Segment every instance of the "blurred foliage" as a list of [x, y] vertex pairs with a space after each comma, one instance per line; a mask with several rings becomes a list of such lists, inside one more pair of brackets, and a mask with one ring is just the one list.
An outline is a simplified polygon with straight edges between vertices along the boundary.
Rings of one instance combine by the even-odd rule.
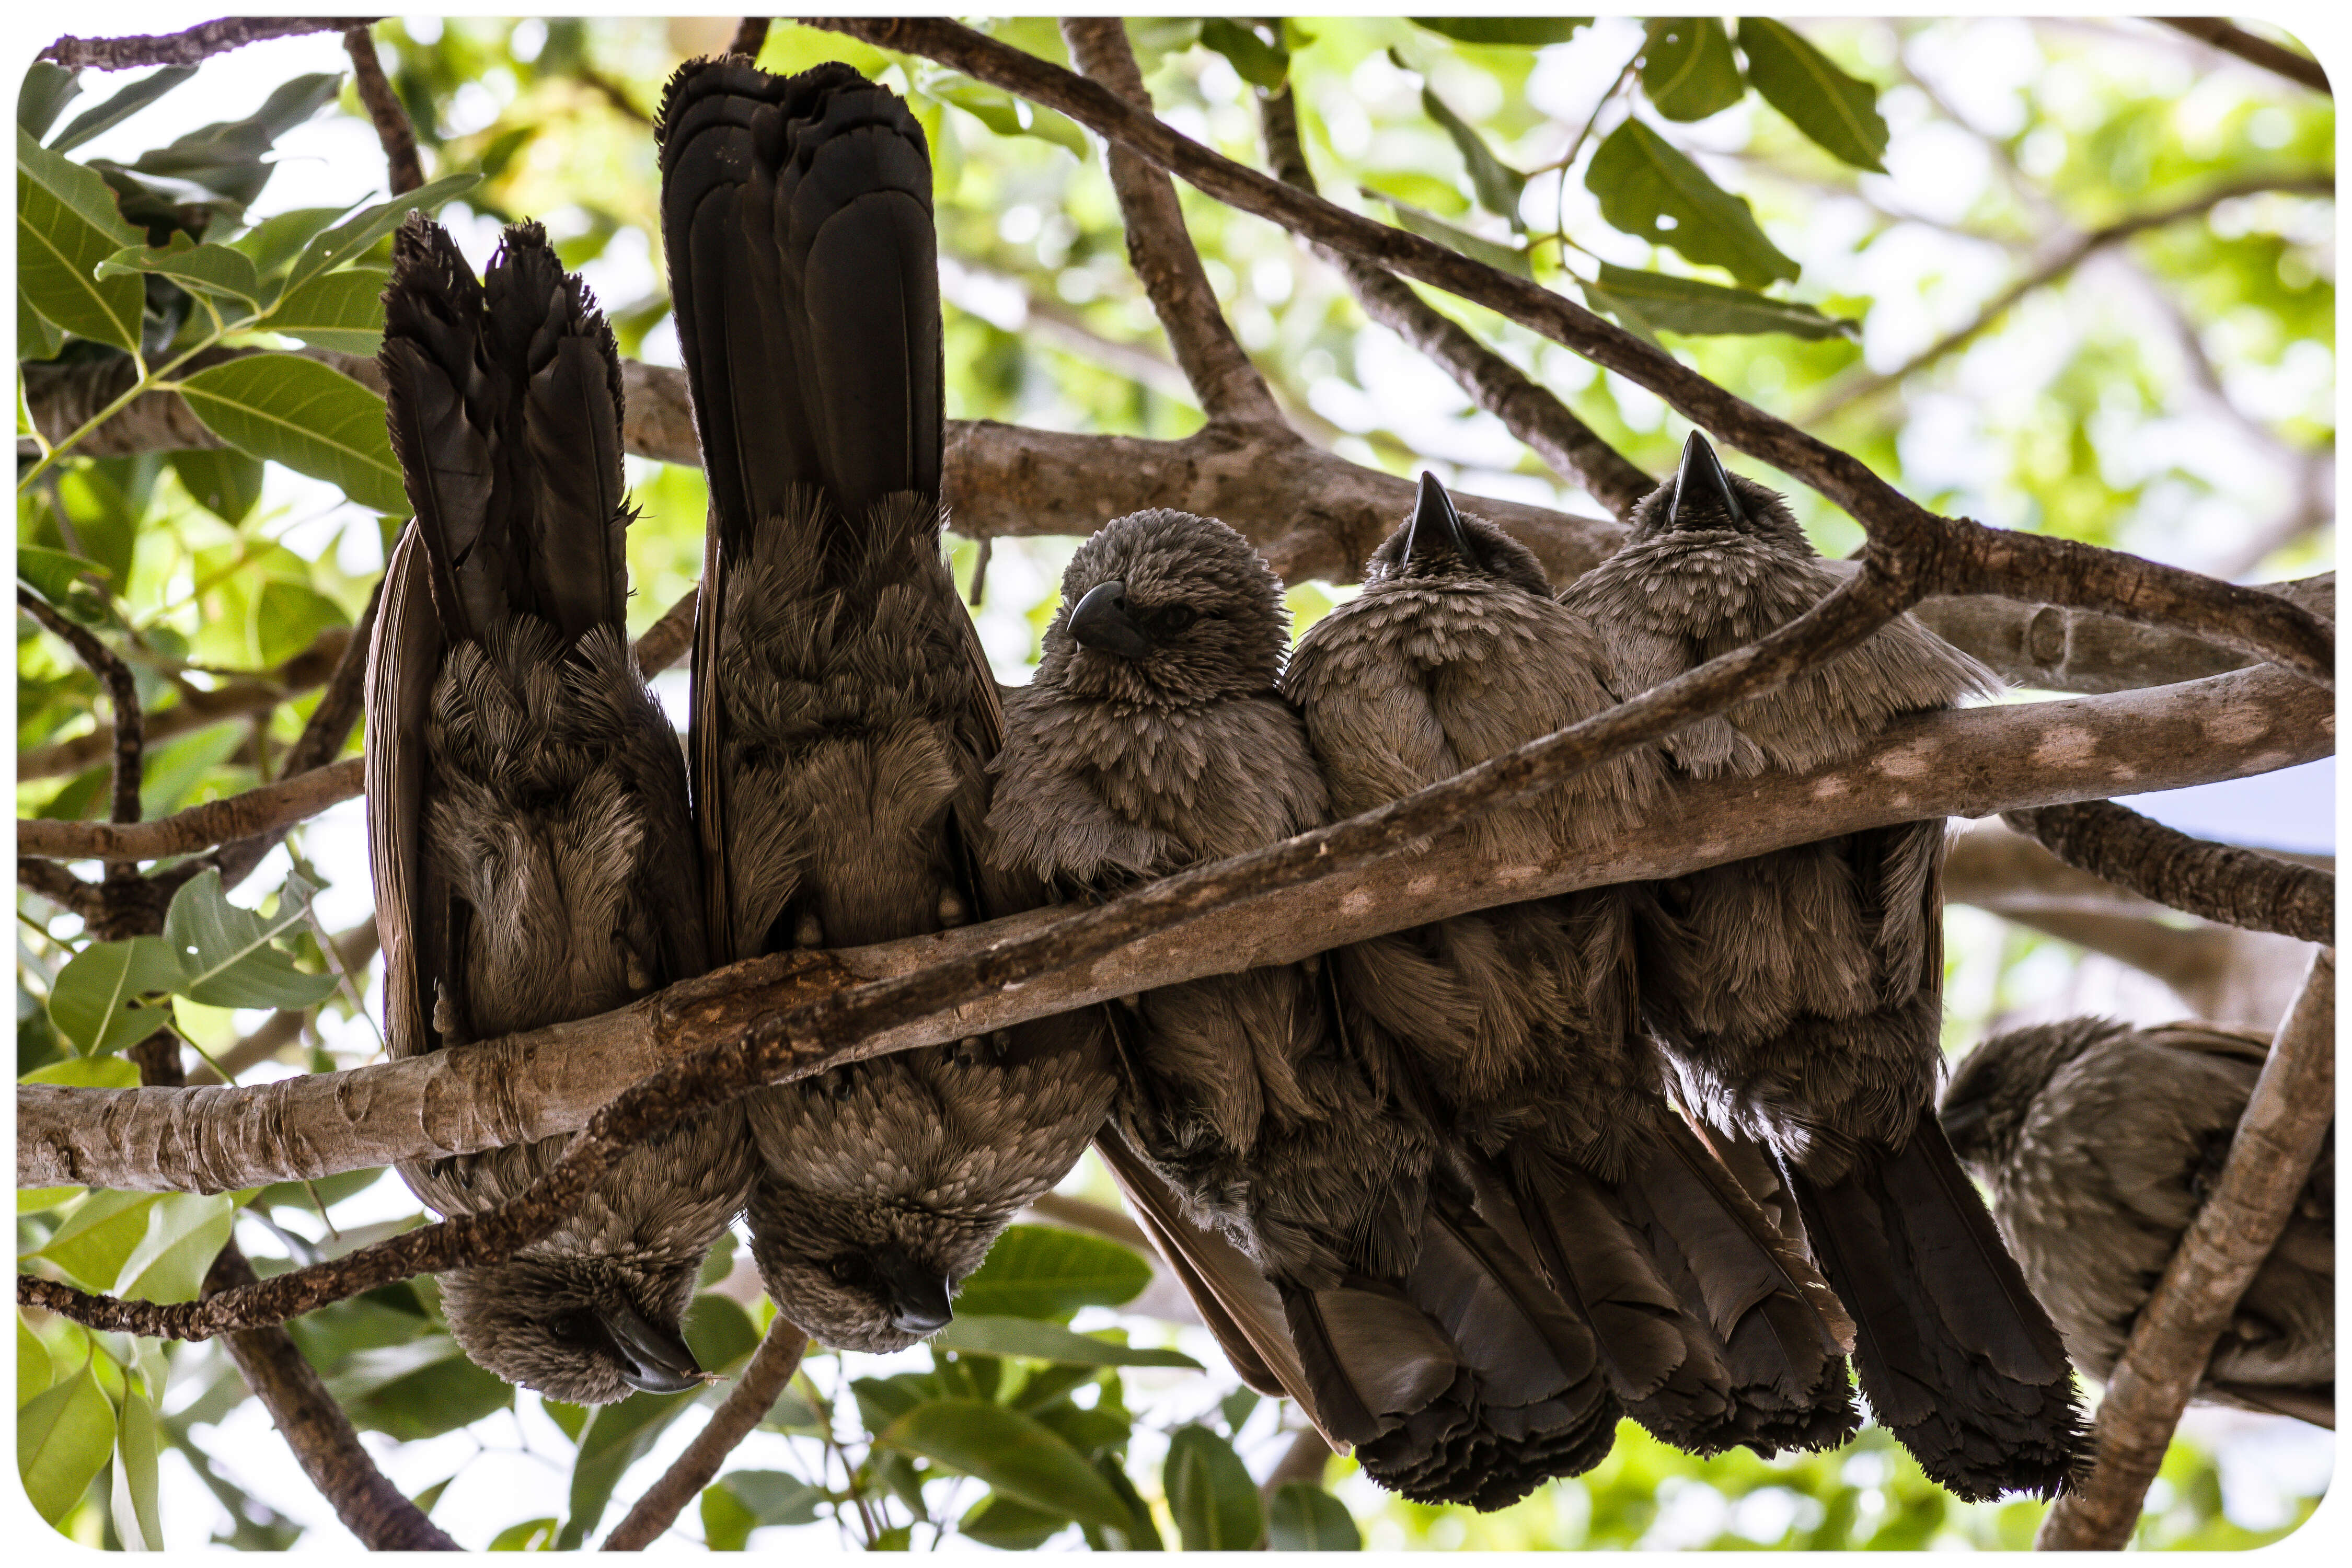
[[[1861, 381], [1973, 324], [1986, 301], [2071, 235], [2213, 190], [2332, 173], [2332, 102], [2130, 24], [1324, 18], [1150, 18], [1129, 26], [1159, 110], [1181, 130], [1260, 165], [1254, 92], [1288, 84], [1324, 191], [1580, 298], [1745, 397], [1799, 418], [1936, 507], [2257, 576], [2317, 569], [2332, 559], [2332, 506], [2300, 513], [2299, 478], [2333, 456], [2333, 206], [2279, 190], [2240, 195], [2104, 252], [1892, 388], [1846, 399]], [[1833, 1455], [1697, 1461], [1627, 1426], [1601, 1467], [1489, 1517], [1399, 1502], [1339, 1462], [1265, 1499], [1254, 1484], [1293, 1443], [1297, 1413], [1238, 1388], [1204, 1336], [1133, 1310], [1150, 1270], [1111, 1242], [1021, 1226], [970, 1284], [949, 1335], [891, 1359], [818, 1352], [676, 1531], [721, 1551], [813, 1539], [859, 1546], [1314, 1547], [2021, 1549], [2041, 1504], [1958, 1505], [1874, 1427]], [[346, 76], [290, 73], [236, 104], [205, 98], [219, 62], [194, 69], [86, 78], [37, 65], [19, 97], [20, 231], [47, 245], [19, 274], [19, 355], [57, 368], [122, 359], [151, 385], [204, 344], [371, 352], [389, 221], [377, 166], [335, 160], [335, 206], [297, 206], [270, 187], [322, 124], [365, 125]], [[322, 364], [189, 376], [192, 406], [232, 448], [131, 458], [19, 458], [18, 577], [123, 656], [156, 719], [231, 682], [288, 680], [362, 612], [394, 520], [374, 395]], [[935, 152], [951, 416], [1168, 438], [1201, 425], [1127, 259], [1099, 148], [1068, 121], [952, 73], [779, 19], [761, 59], [773, 71], [843, 58], [908, 94]], [[537, 216], [600, 292], [625, 354], [675, 363], [657, 232], [652, 118], [677, 62], [725, 46], [733, 19], [405, 19], [375, 31], [436, 183], [425, 195], [479, 264], [502, 221]], [[291, 1331], [401, 1483], [471, 1547], [554, 1550], [590, 1541], [676, 1452], [719, 1390], [582, 1411], [506, 1388], [457, 1353], [428, 1279], [310, 1313]], [[259, 1459], [278, 1444], [218, 1345], [162, 1345], [19, 1317], [18, 1452], [36, 1506], [70, 1539], [111, 1549], [188, 1537], [170, 1509], [208, 1492], [219, 1543], [257, 1551], [300, 1544], [328, 1513]], [[19, 895], [17, 1070], [42, 1082], [132, 1083], [119, 1047], [160, 1023], [219, 1049], [276, 1006], [303, 1010], [304, 1030], [263, 1071], [325, 1071], [371, 1055], [375, 1037], [323, 973], [305, 883], [278, 869], [252, 911], [193, 881], [173, 916], [196, 953], [89, 942], [71, 916]], [[1179, 187], [1181, 203], [1234, 327], [1305, 433], [1353, 460], [1402, 473], [1426, 463], [1476, 492], [1592, 509], [1358, 309], [1339, 279], [1277, 230]], [[354, 1247], [422, 1218], [396, 1179], [371, 1172], [217, 1197], [20, 1193], [19, 1255], [87, 1287], [184, 1300], [231, 1225], [263, 1274]], [[316, 702], [310, 689], [149, 746], [142, 806], [159, 815], [267, 780]], [[1656, 398], [1480, 310], [1432, 297], [1654, 473], [1669, 465], [1683, 431]], [[2285, 1534], [2315, 1500], [2290, 1490], [2226, 1508], [2218, 1453], [2183, 1437], [2152, 1495], [2142, 1545], [2240, 1548]], [[634, 461], [633, 630], [688, 593], [698, 571], [706, 492], [693, 470]], [[2064, 952], [2045, 939], [1973, 915], [1954, 917], [1952, 1040], [1969, 1038]], [[1069, 541], [995, 541], [978, 622], [1008, 677], [1034, 663]], [[18, 620], [17, 746], [37, 755], [93, 731], [99, 685], [59, 641]], [[707, 1366], [740, 1368], [771, 1314], [728, 1242], [706, 1268], [688, 1331]], [[20, 778], [19, 815], [91, 817], [105, 810], [105, 763]], [[296, 837], [308, 882], [364, 879], [357, 844]], [[141, 116], [194, 101], [228, 119], [140, 141]], [[1066, 62], [1050, 20], [989, 23], [1005, 42]], [[1832, 553], [1859, 541], [1853, 524], [1803, 494], [1798, 510]], [[1299, 583], [1289, 600], [1302, 627], [1348, 590]], [[979, 548], [955, 541], [958, 581], [973, 582]]]

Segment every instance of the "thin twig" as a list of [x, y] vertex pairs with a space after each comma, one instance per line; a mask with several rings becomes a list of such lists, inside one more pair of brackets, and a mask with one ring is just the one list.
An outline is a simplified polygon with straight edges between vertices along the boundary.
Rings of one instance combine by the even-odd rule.
[[1311, 1425], [1298, 1430], [1260, 1487], [1262, 1500], [1269, 1504], [1284, 1486], [1296, 1483], [1320, 1486], [1334, 1450], [1319, 1430]]
[[416, 190], [425, 181], [415, 134], [406, 110], [386, 77], [366, 23], [345, 24], [344, 47], [352, 62], [355, 89], [373, 125], [387, 163], [389, 189], [395, 195]]
[[682, 656], [691, 643], [698, 590], [690, 588], [662, 615], [633, 646], [641, 674], [649, 678], [667, 668]]
[[112, 763], [110, 780], [111, 821], [117, 824], [138, 824], [142, 814], [140, 796], [143, 767], [142, 712], [134, 678], [127, 664], [93, 633], [68, 618], [29, 589], [20, 586], [16, 595], [21, 610], [66, 643], [107, 689], [111, 706]]
[[2039, 842], [2063, 861], [2164, 905], [2225, 925], [2281, 934], [2324, 945], [2333, 945], [2334, 875], [2248, 850], [2206, 842], [2171, 829], [2109, 800], [2011, 811], [2002, 816], [2007, 825]]
[[2036, 1550], [2120, 1550], [2126, 1544], [2183, 1411], [2241, 1298], [2282, 1235], [2335, 1119], [2333, 950], [2315, 950], [2304, 989], [2280, 1028], [2240, 1121], [2223, 1170], [2139, 1315], [2106, 1386], [2095, 1424], [2095, 1461], [2088, 1477], [2055, 1502], [2036, 1533]]
[[2332, 88], [2323, 68], [2316, 61], [2239, 27], [2222, 17], [2166, 17], [2147, 19], [2191, 36], [2217, 49], [2234, 56], [2305, 87], [2332, 97]]
[[70, 68], [86, 68], [110, 72], [152, 66], [193, 66], [212, 56], [275, 38], [347, 29], [363, 19], [345, 17], [224, 17], [176, 34], [100, 38], [63, 37], [42, 50], [37, 58]]
[[682, 1510], [712, 1480], [726, 1459], [767, 1415], [791, 1381], [808, 1348], [808, 1336], [781, 1315], [777, 1315], [731, 1391], [678, 1458], [644, 1493], [602, 1544], [605, 1551], [641, 1551], [667, 1531]]

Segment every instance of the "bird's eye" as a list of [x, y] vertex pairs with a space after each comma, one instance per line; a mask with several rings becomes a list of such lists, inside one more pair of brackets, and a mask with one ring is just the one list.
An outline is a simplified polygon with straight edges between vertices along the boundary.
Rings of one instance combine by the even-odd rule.
[[1192, 606], [1179, 604], [1159, 607], [1144, 614], [1140, 618], [1147, 633], [1156, 638], [1176, 636], [1189, 628], [1199, 617], [1199, 613]]
[[832, 1259], [827, 1266], [828, 1272], [835, 1281], [846, 1287], [860, 1289], [870, 1286], [874, 1279], [874, 1270], [869, 1261], [858, 1254], [852, 1253], [839, 1256]]
[[576, 1345], [587, 1342], [593, 1335], [593, 1315], [584, 1309], [557, 1314], [548, 1321], [548, 1332], [559, 1344]]

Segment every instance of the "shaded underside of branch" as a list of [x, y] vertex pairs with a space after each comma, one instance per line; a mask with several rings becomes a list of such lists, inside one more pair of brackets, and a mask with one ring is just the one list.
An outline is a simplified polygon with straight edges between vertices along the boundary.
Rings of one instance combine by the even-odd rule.
[[2220, 923], [2332, 946], [2335, 892], [2334, 875], [2251, 851], [2195, 839], [2110, 801], [2093, 801], [2005, 812], [2009, 826], [2032, 837], [2063, 861], [2164, 905]]
[[66, 67], [113, 71], [152, 66], [194, 66], [211, 56], [276, 38], [323, 32], [339, 32], [379, 18], [331, 17], [225, 17], [174, 34], [99, 38], [63, 37], [41, 50], [37, 58]]

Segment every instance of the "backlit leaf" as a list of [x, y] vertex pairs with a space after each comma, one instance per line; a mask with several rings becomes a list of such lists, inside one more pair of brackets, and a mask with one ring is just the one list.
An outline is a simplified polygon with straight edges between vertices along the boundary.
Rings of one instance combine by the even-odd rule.
[[194, 66], [167, 66], [116, 92], [102, 102], [82, 112], [47, 143], [52, 151], [62, 153], [74, 149], [116, 125], [197, 74]]
[[23, 299], [47, 320], [68, 331], [132, 353], [139, 347], [144, 289], [139, 278], [119, 276], [100, 279], [95, 271], [100, 263], [142, 237], [121, 220], [108, 185], [99, 173], [44, 148], [20, 127], [17, 138], [18, 286]]
[[1417, 26], [1458, 42], [1478, 45], [1513, 45], [1533, 47], [1568, 41], [1579, 29], [1591, 24], [1591, 17], [1418, 17], [1410, 19]]
[[305, 910], [312, 890], [299, 876], [289, 877], [281, 890], [278, 912], [269, 918], [228, 903], [217, 869], [208, 869], [180, 888], [167, 913], [164, 936], [182, 972], [173, 991], [208, 1006], [236, 1008], [261, 1007], [298, 1010], [320, 1001], [335, 988], [334, 976], [302, 973], [274, 941], [303, 927]]
[[1743, 17], [1739, 24], [1738, 43], [1748, 60], [1749, 79], [1760, 95], [1810, 139], [1849, 165], [1882, 174], [1889, 131], [1876, 106], [1876, 89], [1842, 70], [1808, 40], [1780, 21], [1761, 17]]
[[1654, 18], [1647, 22], [1641, 75], [1643, 91], [1662, 115], [1677, 121], [1693, 121], [1708, 117], [1739, 101], [1747, 88], [1723, 22], [1714, 17]]
[[266, 324], [268, 330], [302, 340], [312, 346], [373, 356], [380, 348], [384, 317], [382, 298], [389, 275], [383, 268], [354, 267], [318, 275], [287, 294], [270, 312]]
[[1161, 1481], [1185, 1551], [1245, 1551], [1254, 1548], [1265, 1531], [1265, 1516], [1259, 1492], [1248, 1471], [1228, 1442], [1207, 1428], [1197, 1425], [1181, 1427], [1171, 1436]]
[[1328, 1492], [1310, 1484], [1296, 1481], [1279, 1488], [1267, 1508], [1268, 1547], [1276, 1551], [1360, 1551], [1362, 1543], [1360, 1531], [1344, 1505]]
[[27, 1496], [43, 1520], [54, 1526], [79, 1501], [114, 1448], [115, 1413], [89, 1364], [77, 1374], [41, 1393], [16, 1412], [16, 1451], [19, 1472]]
[[1811, 305], [1695, 279], [1601, 264], [1598, 289], [1588, 287], [1587, 293], [1601, 302], [1594, 307], [1623, 319], [1625, 312], [1636, 313], [1649, 328], [1703, 335], [1783, 333], [1809, 340], [1857, 333], [1857, 323], [1826, 316]]
[[190, 408], [205, 426], [237, 449], [340, 486], [353, 501], [388, 515], [406, 514], [408, 504], [386, 433], [383, 399], [326, 364], [295, 354], [264, 353], [213, 365], [176, 383]]
[[1748, 201], [1723, 190], [1685, 155], [1642, 121], [1628, 118], [1605, 138], [1590, 163], [1584, 183], [1598, 199], [1602, 217], [1620, 231], [1674, 248], [1694, 263], [1722, 266], [1743, 282], [1759, 288], [1778, 279], [1795, 279], [1800, 265], [1777, 249], [1757, 225]]
[[1364, 194], [1386, 201], [1400, 226], [1488, 266], [1525, 278], [1533, 278], [1532, 263], [1526, 252], [1475, 235], [1419, 208], [1366, 187]]
[[152, 1404], [136, 1390], [126, 1393], [119, 1415], [110, 1501], [112, 1520], [127, 1551], [161, 1551], [163, 1545], [160, 1521], [159, 1475], [160, 1422]]
[[229, 1237], [236, 1205], [228, 1194], [163, 1194], [148, 1211], [145, 1234], [126, 1258], [111, 1289], [117, 1296], [166, 1303], [195, 1300], [206, 1272]]
[[1002, 1236], [981, 1268], [964, 1281], [956, 1301], [958, 1311], [980, 1315], [1065, 1320], [1082, 1306], [1118, 1306], [1130, 1300], [1150, 1282], [1151, 1266], [1135, 1252], [1109, 1240], [1056, 1227], [1014, 1225]]
[[48, 1005], [52, 1022], [84, 1056], [107, 1054], [136, 1043], [167, 1022], [161, 1009], [133, 1005], [142, 995], [173, 989], [180, 981], [180, 970], [169, 944], [157, 937], [137, 937], [127, 941], [92, 943], [70, 960], [54, 983]]
[[1085, 1458], [1050, 1430], [1021, 1413], [979, 1399], [943, 1399], [919, 1405], [877, 1435], [877, 1442], [983, 1480], [1003, 1495], [1033, 1508], [1112, 1528], [1124, 1527], [1128, 1511]]
[[1132, 1347], [1071, 1331], [1055, 1323], [1020, 1317], [958, 1314], [949, 1326], [928, 1342], [936, 1349], [1020, 1357], [1033, 1360], [1091, 1366], [1113, 1365], [1172, 1367], [1200, 1370], [1199, 1363], [1177, 1351]]

